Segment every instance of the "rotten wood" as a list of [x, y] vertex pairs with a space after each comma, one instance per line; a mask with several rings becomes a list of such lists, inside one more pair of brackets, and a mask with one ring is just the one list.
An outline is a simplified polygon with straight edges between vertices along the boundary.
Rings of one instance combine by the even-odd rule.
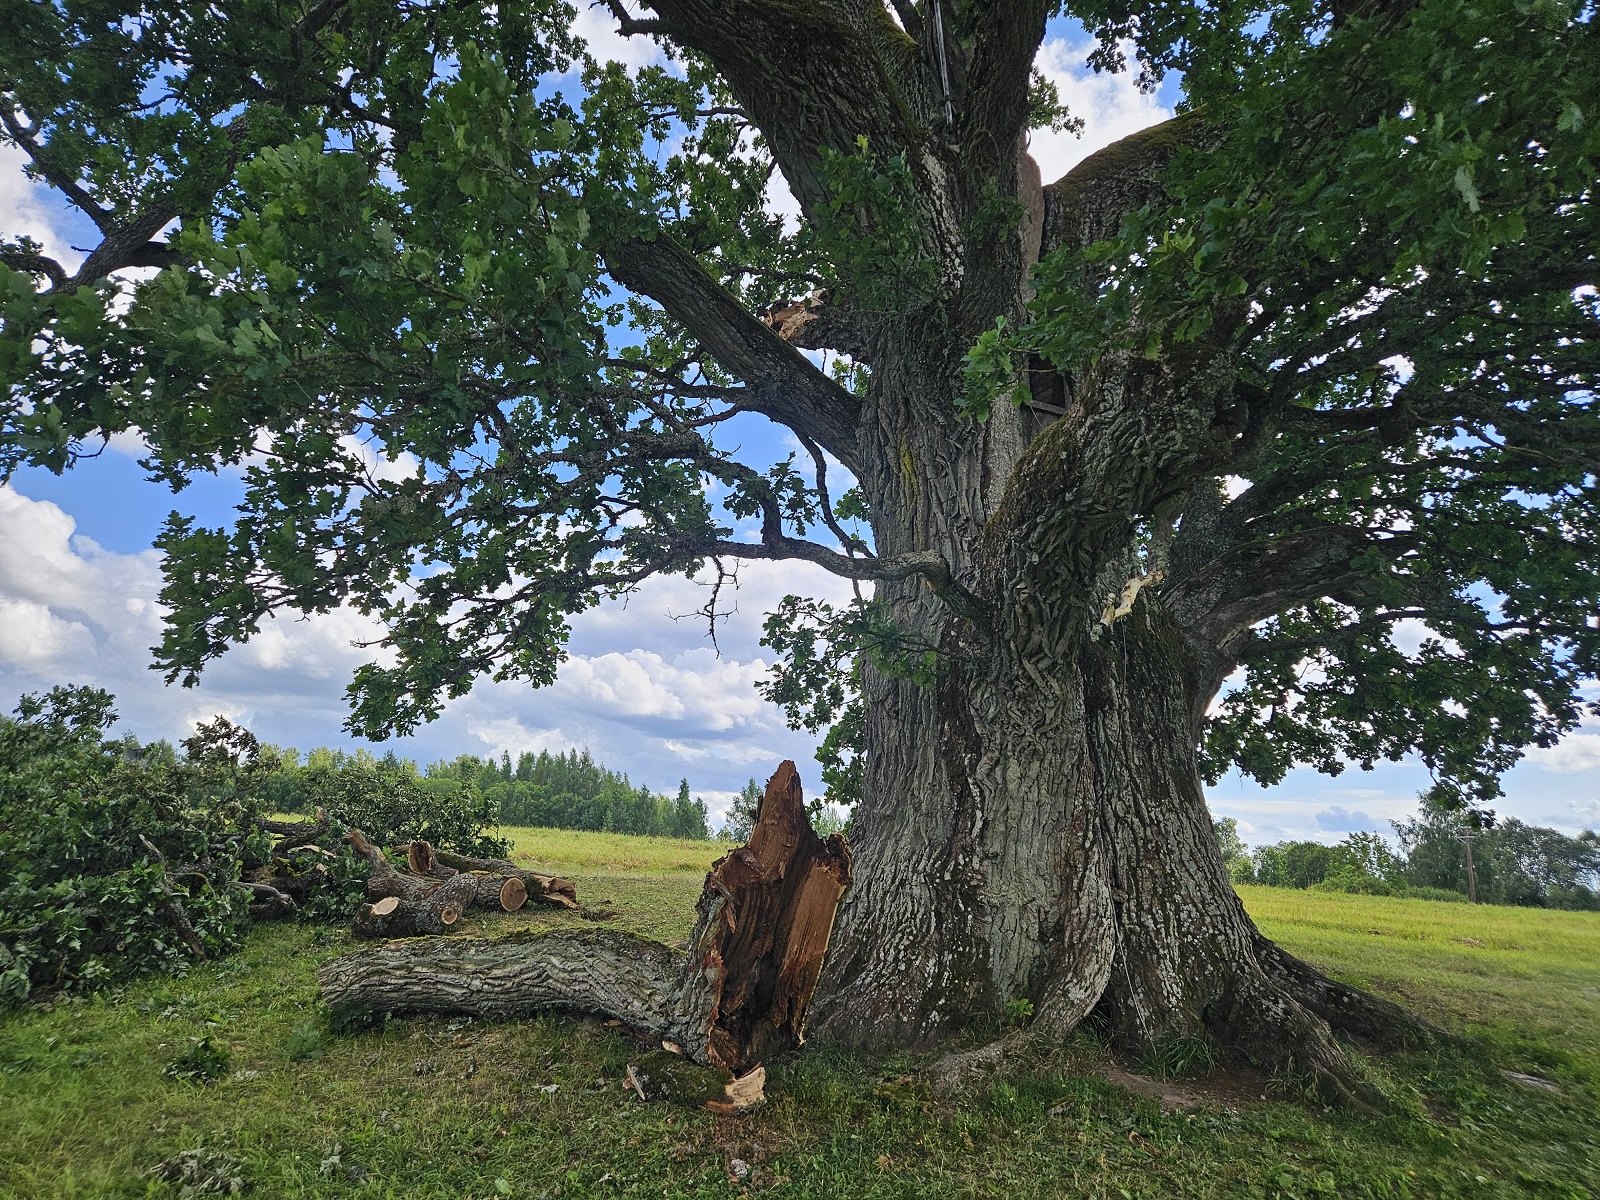
[[768, 783], [759, 806], [749, 842], [713, 864], [698, 906], [699, 918], [690, 939], [690, 966], [682, 979], [681, 1011], [699, 1014], [680, 1040], [690, 1057], [741, 1076], [758, 1064], [802, 1044], [806, 1009], [820, 975], [837, 908], [851, 877], [851, 855], [841, 834], [820, 839], [810, 825], [795, 764], [785, 760]]
[[[809, 824], [794, 763], [785, 762], [766, 787], [750, 842], [717, 861], [706, 879], [687, 953], [610, 929], [561, 930], [507, 939], [399, 943], [334, 959], [319, 970], [323, 999], [339, 1013], [458, 1013], [501, 1019], [561, 1010], [597, 1013], [679, 1046], [685, 1062], [709, 1069], [723, 1086], [738, 1082], [747, 1103], [760, 1086], [752, 1074], [765, 1062], [803, 1043], [806, 1012], [822, 968], [838, 904], [851, 880], [851, 855], [841, 835], [819, 838]], [[482, 861], [497, 870], [504, 862], [438, 855], [441, 864], [470, 870]], [[732, 1092], [698, 1103], [736, 1105]], [[471, 881], [457, 876], [443, 886], [468, 887]]]

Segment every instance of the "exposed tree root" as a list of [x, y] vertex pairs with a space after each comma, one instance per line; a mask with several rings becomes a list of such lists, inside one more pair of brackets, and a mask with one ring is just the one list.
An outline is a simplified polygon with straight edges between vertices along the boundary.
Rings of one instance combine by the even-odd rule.
[[1451, 1040], [1450, 1034], [1400, 1005], [1355, 987], [1337, 982], [1258, 934], [1255, 955], [1267, 977], [1338, 1032], [1348, 1034], [1383, 1050], [1411, 1049]]

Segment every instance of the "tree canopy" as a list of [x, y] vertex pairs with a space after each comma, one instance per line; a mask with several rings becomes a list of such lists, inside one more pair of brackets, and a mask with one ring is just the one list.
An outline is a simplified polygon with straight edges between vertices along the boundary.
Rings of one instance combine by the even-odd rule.
[[[976, 3], [655, 0], [644, 17], [607, 3], [621, 33], [667, 45], [672, 63], [633, 71], [589, 55], [566, 2], [466, 5], [435, 0], [222, 0], [207, 6], [148, 6], [128, 0], [3, 0], [3, 135], [99, 234], [76, 269], [20, 238], [4, 245], [0, 471], [28, 462], [61, 471], [120, 429], [143, 431], [153, 474], [179, 487], [197, 472], [242, 465], [247, 494], [230, 528], [172, 518], [161, 535], [171, 616], [158, 663], [183, 683], [272, 613], [355, 605], [387, 630], [351, 686], [351, 730], [373, 738], [412, 728], [483, 676], [551, 681], [573, 616], [660, 573], [727, 572], [743, 559], [803, 559], [856, 582], [922, 578], [953, 612], [977, 611], [968, 566], [884, 536], [875, 497], [857, 490], [878, 360], [905, 330], [940, 321], [964, 366], [960, 408], [929, 420], [980, 423], [1010, 402], [1077, 421], [1075, 459], [1030, 460], [1008, 512], [1028, 528], [1069, 523], [1087, 576], [1147, 582], [1215, 648], [1212, 686], [1243, 670], [1208, 723], [1206, 763], [1272, 782], [1300, 762], [1331, 771], [1416, 750], [1457, 801], [1483, 802], [1526, 744], [1548, 745], [1582, 716], [1577, 686], [1600, 666], [1595, 162], [1600, 146], [1600, 43], [1588, 0]], [[1182, 76], [1180, 116], [1093, 156], [1050, 189], [1040, 219], [1006, 176], [1018, 128], [1073, 121], [1031, 65], [1048, 17], [1062, 13], [1093, 31], [1095, 68]], [[898, 671], [936, 670], [936, 655], [869, 605], [842, 615], [796, 599], [772, 638], [792, 659], [773, 689], [800, 721], [847, 718], [858, 654]], [[1089, 404], [1087, 381], [1115, 359], [1137, 379], [1180, 375], [1199, 408]], [[1037, 223], [1034, 272], [1019, 292], [984, 272], [995, 246]], [[797, 452], [757, 468], [730, 433], [753, 413], [793, 433]], [[780, 173], [802, 213], [787, 225], [765, 202]]]

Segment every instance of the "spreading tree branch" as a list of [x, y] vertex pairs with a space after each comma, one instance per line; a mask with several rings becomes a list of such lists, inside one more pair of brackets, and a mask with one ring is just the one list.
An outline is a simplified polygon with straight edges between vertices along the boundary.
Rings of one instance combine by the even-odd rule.
[[746, 381], [744, 407], [763, 414], [824, 446], [854, 472], [858, 469], [855, 427], [855, 399], [738, 302], [697, 259], [669, 236], [661, 233], [654, 241], [632, 240], [621, 244], [607, 258], [609, 272], [626, 286], [654, 300], [673, 318], [690, 330], [727, 370]]

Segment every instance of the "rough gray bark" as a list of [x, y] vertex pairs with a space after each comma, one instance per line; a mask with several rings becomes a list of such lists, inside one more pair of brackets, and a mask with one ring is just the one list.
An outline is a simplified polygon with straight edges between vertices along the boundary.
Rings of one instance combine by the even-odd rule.
[[404, 938], [448, 933], [474, 904], [477, 886], [471, 875], [459, 875], [433, 887], [423, 895], [404, 898], [392, 893], [360, 907], [352, 917], [352, 931], [357, 938]]
[[435, 848], [428, 841], [418, 839], [409, 844], [407, 858], [413, 875], [447, 879], [457, 873], [466, 872], [479, 875], [479, 906], [489, 908], [502, 907], [500, 890], [505, 880], [517, 880], [525, 889], [526, 897], [571, 909], [579, 908], [576, 886], [572, 881], [555, 875], [527, 870], [507, 859], [482, 859]]

